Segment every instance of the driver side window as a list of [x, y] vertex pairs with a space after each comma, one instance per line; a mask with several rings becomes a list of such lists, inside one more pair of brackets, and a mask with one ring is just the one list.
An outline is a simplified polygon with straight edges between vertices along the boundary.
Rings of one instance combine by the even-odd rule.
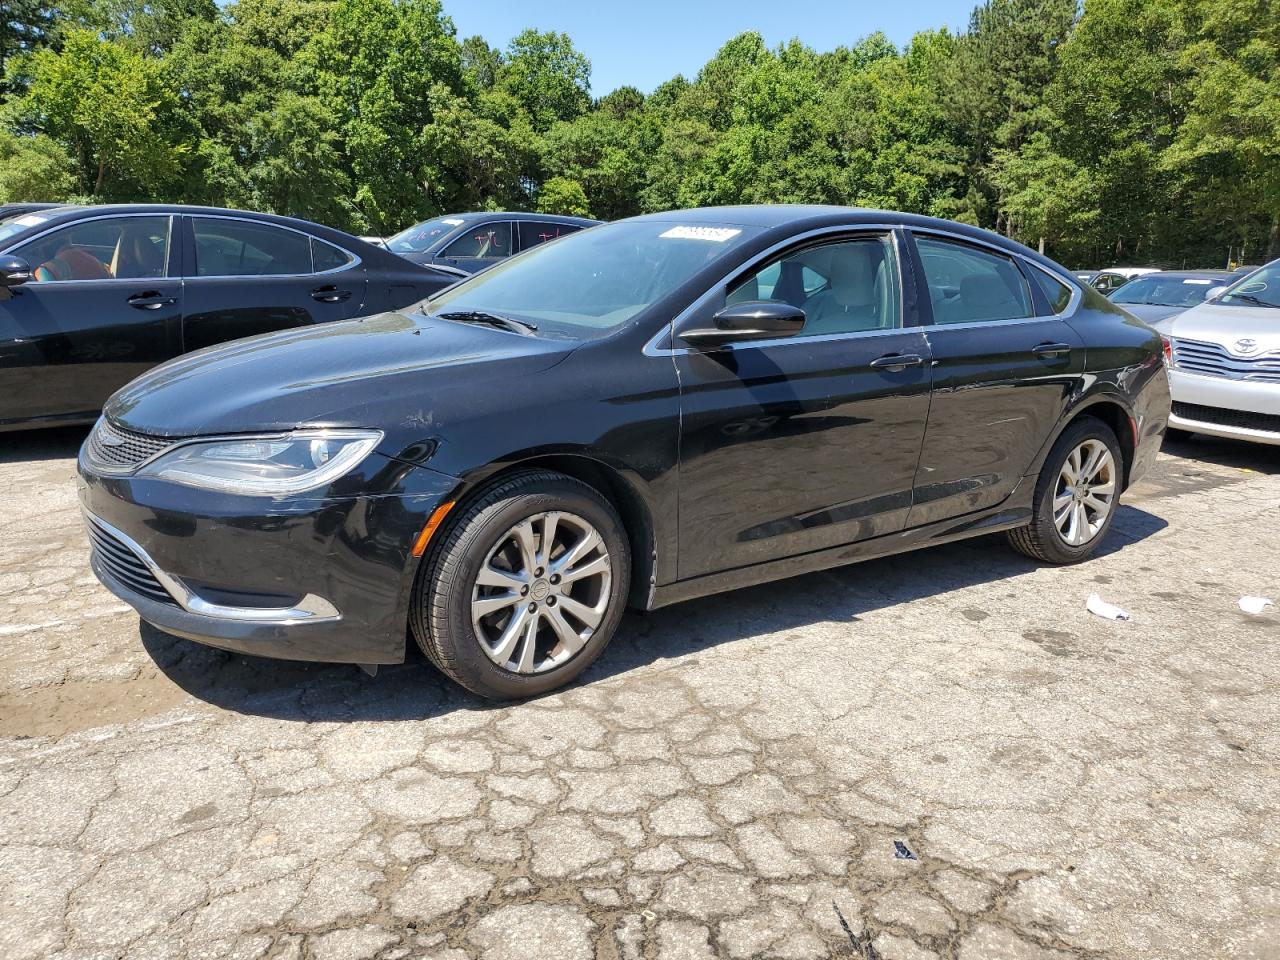
[[805, 310], [805, 327], [798, 336], [815, 336], [899, 328], [902, 324], [897, 265], [892, 243], [888, 235], [835, 242], [809, 247], [775, 260], [734, 286], [726, 295], [726, 306], [749, 301], [767, 301], [787, 303]]
[[158, 278], [165, 277], [168, 254], [170, 219], [167, 215], [103, 218], [78, 222], [31, 241], [13, 252], [30, 263], [33, 281], [40, 282]]

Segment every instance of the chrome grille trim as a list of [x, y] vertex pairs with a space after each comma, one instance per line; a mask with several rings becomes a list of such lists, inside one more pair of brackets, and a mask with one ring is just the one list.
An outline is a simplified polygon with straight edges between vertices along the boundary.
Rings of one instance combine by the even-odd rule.
[[1280, 349], [1248, 356], [1235, 355], [1223, 344], [1174, 337], [1172, 341], [1174, 366], [1191, 373], [1242, 381], [1280, 383]]
[[90, 460], [105, 472], [129, 473], [181, 442], [183, 438], [156, 437], [131, 431], [111, 424], [105, 417], [101, 417], [92, 429], [86, 449]]

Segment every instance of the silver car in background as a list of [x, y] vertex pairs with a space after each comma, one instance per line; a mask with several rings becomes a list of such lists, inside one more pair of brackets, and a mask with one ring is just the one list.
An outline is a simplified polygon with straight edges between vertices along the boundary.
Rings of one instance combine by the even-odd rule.
[[1172, 411], [1169, 422], [1170, 432], [1198, 433], [1280, 445], [1280, 260], [1275, 260], [1174, 318], [1165, 336], [1170, 370]]

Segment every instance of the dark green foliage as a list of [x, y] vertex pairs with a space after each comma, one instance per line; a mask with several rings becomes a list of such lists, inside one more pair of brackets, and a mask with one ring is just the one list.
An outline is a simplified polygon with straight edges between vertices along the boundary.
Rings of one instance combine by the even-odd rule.
[[648, 95], [626, 86], [591, 100], [590, 64], [565, 34], [525, 30], [502, 52], [479, 36], [460, 40], [440, 0], [242, 0], [220, 8], [211, 0], [9, 0], [0, 29], [0, 199], [178, 199], [292, 213], [352, 229], [388, 232], [429, 215], [474, 208], [525, 208], [617, 218], [669, 207], [747, 202], [814, 202], [879, 206], [949, 217], [999, 230], [1071, 263], [1135, 262], [1219, 266], [1229, 253], [1255, 262], [1280, 250], [1280, 0], [1064, 0], [984, 0], [964, 32], [925, 31], [900, 51], [879, 32], [822, 54], [796, 41], [771, 49], [752, 31], [730, 39], [693, 79], [677, 76]]

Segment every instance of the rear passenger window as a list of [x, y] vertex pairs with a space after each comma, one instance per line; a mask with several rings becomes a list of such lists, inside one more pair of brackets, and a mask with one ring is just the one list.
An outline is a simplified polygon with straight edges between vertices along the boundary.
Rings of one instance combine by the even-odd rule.
[[204, 277], [292, 275], [306, 275], [312, 272], [310, 238], [303, 234], [263, 224], [217, 218], [192, 218], [196, 251], [196, 275]]
[[315, 273], [319, 273], [342, 268], [353, 262], [355, 258], [348, 252], [330, 244], [312, 237], [311, 242], [313, 269]]
[[1038, 268], [1032, 267], [1030, 271], [1040, 286], [1054, 313], [1059, 315], [1066, 309], [1071, 299], [1071, 291], [1069, 287], [1046, 272]]
[[917, 246], [923, 265], [933, 309], [935, 323], [946, 324], [1028, 318], [1034, 315], [1031, 296], [1025, 279], [1012, 258], [972, 246], [933, 238], [917, 237]]
[[518, 225], [521, 249], [525, 250], [565, 235], [575, 232], [580, 229], [577, 225], [532, 221], [521, 221]]

